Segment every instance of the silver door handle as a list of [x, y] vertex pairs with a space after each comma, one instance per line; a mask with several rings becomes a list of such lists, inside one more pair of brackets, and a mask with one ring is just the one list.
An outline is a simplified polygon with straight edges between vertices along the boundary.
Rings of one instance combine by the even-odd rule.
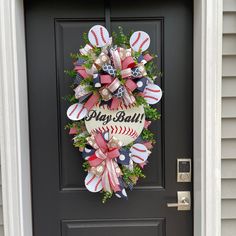
[[186, 211], [191, 210], [191, 199], [190, 195], [191, 196], [189, 191], [179, 191], [177, 192], [178, 198], [178, 203], [167, 203], [167, 207], [174, 208], [172, 207], [177, 207], [177, 210], [180, 211]]
[[170, 207], [175, 207], [184, 206], [188, 206], [189, 205], [189, 201], [187, 200], [190, 200], [184, 197], [182, 198], [180, 203], [167, 203], [167, 206]]

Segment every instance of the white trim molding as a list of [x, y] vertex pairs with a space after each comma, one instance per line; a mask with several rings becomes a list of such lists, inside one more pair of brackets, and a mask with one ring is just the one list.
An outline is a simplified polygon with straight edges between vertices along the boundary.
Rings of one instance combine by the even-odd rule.
[[221, 91], [222, 57], [222, 0], [195, 0], [194, 3], [194, 236], [221, 236]]
[[[220, 181], [221, 173], [221, 143], [220, 139], [221, 135], [221, 61], [222, 35], [222, 0], [194, 0], [194, 236], [220, 236], [221, 232], [221, 203], [220, 199], [221, 191]], [[3, 207], [4, 213], [4, 218], [5, 236], [32, 236], [32, 217], [30, 175], [30, 160], [29, 155], [30, 151], [29, 140], [27, 89], [25, 46], [23, 0], [0, 0], [0, 112], [0, 146], [2, 166]]]
[[2, 170], [3, 209], [4, 215], [4, 226], [5, 236], [32, 236], [31, 196], [30, 187], [30, 173], [29, 150], [28, 115], [27, 88], [26, 72], [25, 41], [24, 24], [23, 1], [19, 0], [0, 0], [0, 89], [0, 142]]

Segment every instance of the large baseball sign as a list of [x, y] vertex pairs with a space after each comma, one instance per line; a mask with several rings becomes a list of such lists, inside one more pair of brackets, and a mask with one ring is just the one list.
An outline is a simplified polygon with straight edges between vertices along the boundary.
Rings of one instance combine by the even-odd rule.
[[134, 141], [141, 133], [143, 129], [145, 120], [145, 115], [143, 106], [135, 106], [123, 107], [117, 110], [112, 110], [108, 109], [106, 105], [101, 107], [97, 106], [90, 110], [85, 119], [85, 124], [88, 131], [90, 133], [97, 131], [103, 132], [108, 131], [110, 135], [114, 136], [120, 140], [124, 146]]

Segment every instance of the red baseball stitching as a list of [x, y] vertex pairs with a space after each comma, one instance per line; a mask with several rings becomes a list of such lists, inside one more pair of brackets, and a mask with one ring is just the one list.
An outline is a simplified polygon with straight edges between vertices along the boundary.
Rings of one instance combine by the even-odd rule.
[[142, 161], [143, 161], [145, 160], [141, 157], [137, 155], [132, 155], [132, 157], [136, 158]]
[[98, 44], [98, 39], [95, 32], [92, 30], [91, 31], [95, 39], [96, 43], [97, 46]]
[[[127, 106], [128, 105], [122, 104], [120, 104], [118, 108], [116, 110], [120, 109], [121, 108], [123, 110], [129, 109], [137, 106], [135, 104], [131, 104]], [[100, 106], [98, 102], [95, 106], [96, 107], [105, 109], [110, 110], [111, 110], [110, 107], [109, 108], [106, 104], [101, 106]]]
[[95, 174], [94, 177], [93, 175], [91, 179], [87, 181], [86, 185], [88, 185], [93, 181], [96, 176]]
[[150, 38], [146, 38], [141, 44], [139, 48], [139, 49], [143, 49], [142, 48], [144, 45], [149, 39]]
[[106, 44], [106, 41], [104, 37], [103, 29], [104, 28], [100, 27], [100, 31], [101, 37], [104, 43]]
[[146, 90], [153, 92], [160, 92], [160, 90], [150, 89], [151, 88], [146, 88]]
[[112, 126], [105, 126], [93, 129], [91, 132], [93, 134], [98, 131], [103, 133], [104, 132], [109, 132], [111, 134], [120, 134], [130, 136], [130, 137], [135, 139], [139, 136], [136, 130], [133, 129], [129, 127], [128, 128], [124, 126], [110, 125]]
[[102, 181], [102, 179], [99, 179], [95, 187], [95, 190], [96, 192], [99, 185]]
[[141, 34], [141, 32], [139, 32], [137, 37], [135, 41], [134, 41], [132, 45], [133, 47], [136, 43], [137, 45], [138, 40], [139, 41]]
[[73, 109], [69, 114], [70, 117], [73, 113], [74, 113], [78, 106], [78, 104], [76, 104], [76, 105]]
[[144, 98], [148, 98], [153, 99], [158, 101], [159, 99], [152, 96], [144, 95]]
[[77, 117], [78, 119], [80, 115], [84, 109], [84, 108], [83, 106], [79, 112], [78, 112]]
[[142, 152], [146, 152], [146, 150], [145, 149], [141, 149], [134, 146], [132, 148], [136, 150], [137, 151]]

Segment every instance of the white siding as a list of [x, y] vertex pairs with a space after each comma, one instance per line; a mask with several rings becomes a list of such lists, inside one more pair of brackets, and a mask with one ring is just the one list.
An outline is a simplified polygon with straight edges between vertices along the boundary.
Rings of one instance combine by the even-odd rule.
[[224, 4], [223, 23], [223, 39], [222, 84], [222, 236], [236, 236], [236, 0], [223, 0]]
[[2, 201], [2, 188], [1, 173], [1, 157], [0, 159], [0, 236], [4, 236], [4, 232], [3, 221], [3, 216]]

